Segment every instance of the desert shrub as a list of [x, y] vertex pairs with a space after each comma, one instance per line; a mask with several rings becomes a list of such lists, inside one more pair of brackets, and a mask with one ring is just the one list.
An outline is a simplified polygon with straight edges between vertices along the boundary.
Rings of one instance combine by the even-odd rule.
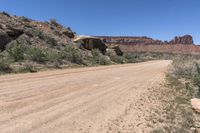
[[123, 64], [126, 63], [126, 58], [123, 56], [112, 56], [111, 59], [112, 61], [119, 64]]
[[70, 62], [73, 63], [80, 64], [84, 64], [84, 56], [83, 52], [79, 49], [73, 47], [69, 45], [67, 46], [66, 46], [63, 52], [63, 55], [64, 59], [65, 59]]
[[93, 49], [91, 52], [91, 53], [94, 59], [95, 57], [98, 58], [103, 55], [102, 54], [98, 49]]
[[126, 62], [126, 59], [122, 56], [118, 56], [114, 50], [112, 49], [108, 49], [110, 50], [107, 50], [106, 54], [110, 59], [111, 61], [119, 64], [122, 64]]
[[110, 57], [114, 56], [118, 56], [117, 55], [114, 49], [107, 49], [105, 54]]
[[35, 28], [35, 29], [28, 30], [28, 34], [31, 34], [32, 36], [36, 36], [40, 38], [40, 39], [44, 39], [44, 35], [42, 31], [38, 29]]
[[53, 37], [42, 32], [38, 32], [38, 37], [43, 40], [51, 47], [57, 46], [59, 44], [57, 42]]
[[[179, 57], [174, 60], [170, 69], [169, 74], [170, 75], [175, 78], [178, 79], [183, 79], [183, 81], [186, 81], [192, 85], [192, 87], [187, 84], [186, 86], [191, 92], [195, 91], [195, 95], [198, 97], [200, 97], [200, 72], [199, 59], [195, 57], [189, 56], [182, 56], [184, 57]], [[198, 89], [195, 89], [196, 87]], [[194, 87], [195, 85], [195, 88]]]
[[93, 64], [99, 64], [100, 59], [102, 55], [100, 51], [97, 49], [93, 49], [91, 52], [92, 56], [92, 59], [91, 60]]
[[10, 67], [9, 63], [5, 60], [4, 59], [0, 59], [0, 73], [10, 73], [12, 70]]
[[111, 64], [110, 58], [108, 56], [104, 56], [98, 49], [94, 49], [91, 51], [92, 57], [92, 59], [91, 60], [93, 64], [107, 65]]
[[92, 59], [91, 57], [91, 62], [94, 64], [99, 64], [99, 60], [101, 56], [101, 54], [99, 50], [98, 49], [94, 49], [91, 51]]
[[53, 47], [57, 45], [57, 41], [53, 38], [49, 36], [44, 34], [45, 33], [40, 33], [39, 38], [40, 36], [40, 39], [44, 40], [49, 46]]
[[47, 49], [43, 49], [29, 45], [26, 43], [21, 43], [21, 41], [15, 41], [13, 42], [7, 46], [6, 50], [7, 54], [7, 56], [15, 62], [25, 60], [29, 60], [41, 63], [44, 63], [46, 61], [52, 61], [57, 59], [58, 58], [58, 54], [55, 52], [51, 50]]
[[13, 41], [15, 42], [10, 42], [12, 43], [8, 45], [6, 49], [6, 53], [7, 52], [9, 57], [15, 62], [17, 61], [24, 60], [24, 53], [27, 49], [27, 45], [26, 47], [25, 45], [18, 42], [19, 41]]
[[197, 97], [200, 98], [200, 67], [198, 63], [194, 64], [196, 65], [196, 69], [197, 71], [196, 72], [198, 73], [195, 74], [193, 79], [194, 85], [198, 87]]
[[123, 56], [127, 59], [128, 64], [129, 63], [133, 63], [137, 62], [137, 61], [139, 57], [140, 56], [136, 53], [128, 53]]
[[54, 62], [59, 62], [60, 59], [61, 61], [62, 57], [62, 53], [56, 50], [52, 49], [46, 49], [45, 52], [46, 50], [45, 55], [45, 57], [47, 61]]
[[194, 60], [177, 59], [176, 59], [173, 62], [172, 66], [170, 70], [170, 72], [174, 77], [181, 78], [192, 79], [195, 74], [196, 76], [197, 70], [197, 68], [196, 68]]
[[42, 31], [38, 29], [34, 29], [28, 32], [31, 32], [28, 34], [30, 34], [41, 39], [42, 41], [43, 39], [46, 43], [47, 44], [51, 47], [57, 46], [58, 44], [56, 40], [54, 39], [52, 35], [45, 33]]
[[57, 41], [53, 38], [48, 36], [45, 36], [45, 40], [47, 44], [48, 44], [52, 47], [57, 46], [58, 45]]
[[44, 52], [45, 50], [40, 49], [35, 47], [31, 47], [24, 53], [26, 53], [25, 58], [29, 60], [33, 60], [32, 61], [43, 63], [42, 62], [46, 61], [46, 56]]
[[37, 72], [37, 71], [31, 63], [24, 63], [23, 66], [19, 67], [16, 71], [15, 69], [15, 73], [25, 73], [29, 72], [34, 73], [32, 72]]
[[4, 11], [1, 13], [7, 16], [7, 17], [11, 17], [10, 14]]
[[101, 65], [110, 65], [112, 63], [109, 57], [107, 56], [102, 56], [101, 58], [100, 56], [98, 63]]
[[28, 18], [24, 16], [20, 17], [21, 20], [26, 22], [30, 22], [31, 20]]
[[50, 19], [50, 23], [55, 26], [57, 27], [61, 26], [60, 25], [57, 21], [56, 19]]

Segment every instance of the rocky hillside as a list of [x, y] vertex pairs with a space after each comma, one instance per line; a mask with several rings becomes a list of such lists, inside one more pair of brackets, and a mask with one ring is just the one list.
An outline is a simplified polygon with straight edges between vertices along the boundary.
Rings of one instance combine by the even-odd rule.
[[[89, 38], [85, 40], [75, 41], [77, 37], [76, 33], [72, 31], [69, 27], [65, 27], [60, 24], [55, 20], [53, 19], [48, 22], [42, 22], [33, 20], [25, 17], [20, 17], [7, 14], [9, 13], [2, 12], [0, 15], [0, 73], [32, 71], [36, 71], [41, 69], [52, 68], [59, 68], [75, 66], [80, 65], [86, 65], [84, 66], [93, 65], [101, 65], [112, 64], [116, 62], [110, 59], [110, 57], [104, 54], [107, 48], [105, 44], [101, 40], [97, 38]], [[113, 54], [117, 57], [115, 53]], [[86, 43], [85, 45], [82, 43]], [[95, 45], [92, 44], [95, 43]]]
[[44, 47], [50, 45], [63, 45], [68, 44], [72, 42], [71, 39], [74, 38], [75, 34], [70, 28], [66, 28], [63, 26], [59, 24], [54, 20], [52, 20], [49, 22], [40, 22], [29, 19], [24, 17], [12, 16], [4, 12], [5, 13], [0, 13], [0, 49], [1, 51], [5, 50], [6, 45], [15, 40], [16, 41], [28, 41], [26, 42], [32, 45]]
[[79, 36], [68, 27], [63, 26], [53, 19], [47, 22], [42, 22], [30, 19], [29, 18], [10, 15], [8, 13], [2, 12], [0, 15], [0, 73], [8, 73], [29, 72], [33, 72], [46, 69], [57, 68], [62, 68], [78, 66], [85, 66], [102, 65], [137, 62], [145, 60], [142, 58], [135, 58], [135, 56], [125, 56], [120, 50], [118, 46], [111, 47], [107, 47], [100, 39], [96, 37], [86, 36]]

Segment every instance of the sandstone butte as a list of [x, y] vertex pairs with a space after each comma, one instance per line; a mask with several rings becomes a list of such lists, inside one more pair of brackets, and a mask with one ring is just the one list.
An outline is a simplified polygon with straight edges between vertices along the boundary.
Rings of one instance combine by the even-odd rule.
[[129, 52], [151, 52], [168, 53], [179, 54], [183, 54], [200, 55], [200, 46], [194, 44], [193, 37], [190, 35], [183, 35], [185, 36], [176, 37], [170, 41], [165, 41], [157, 40], [147, 37], [140, 37], [122, 36], [113, 36], [115, 37], [109, 36], [97, 36], [102, 40], [106, 43], [106, 44], [110, 46], [115, 45], [119, 46], [120, 48], [124, 53]]

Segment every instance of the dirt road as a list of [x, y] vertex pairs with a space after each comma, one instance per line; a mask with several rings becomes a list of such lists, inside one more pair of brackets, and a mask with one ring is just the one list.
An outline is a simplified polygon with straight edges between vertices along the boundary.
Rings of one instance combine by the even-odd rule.
[[109, 132], [118, 133], [125, 133], [144, 132], [143, 128], [145, 127], [145, 111], [142, 111], [153, 105], [142, 101], [149, 96], [150, 90], [164, 81], [164, 76], [170, 61], [150, 61], [142, 63], [109, 66], [85, 68], [75, 69], [59, 70], [47, 72], [42, 72], [31, 74], [21, 74], [0, 76], [0, 132], [3, 133], [81, 133], [105, 133]]

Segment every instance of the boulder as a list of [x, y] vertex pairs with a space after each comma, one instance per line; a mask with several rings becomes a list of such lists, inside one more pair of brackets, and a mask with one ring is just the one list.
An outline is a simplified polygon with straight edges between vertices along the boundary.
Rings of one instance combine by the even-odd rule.
[[79, 44], [80, 46], [80, 47], [84, 48], [88, 50], [97, 49], [101, 51], [103, 53], [105, 53], [107, 48], [107, 47], [103, 41], [102, 41], [98, 38], [87, 36], [80, 36], [76, 38], [75, 37], [74, 42]]
[[10, 28], [6, 30], [5, 30], [9, 37], [13, 39], [14, 41], [16, 39], [24, 33], [24, 30], [20, 28]]
[[62, 34], [63, 34], [69, 37], [70, 38], [74, 38], [75, 37], [75, 33], [68, 27], [69, 28], [63, 28], [62, 30]]
[[0, 51], [6, 50], [5, 49], [6, 45], [13, 40], [17, 39], [19, 37], [24, 33], [22, 29], [12, 28], [8, 28], [7, 26], [7, 29], [0, 29]]
[[118, 46], [116, 46], [112, 48], [114, 49], [114, 50], [118, 56], [122, 56], [123, 54], [123, 53], [120, 47]]
[[200, 99], [194, 98], [195, 99], [191, 99], [191, 103], [192, 107], [196, 112], [200, 113]]

